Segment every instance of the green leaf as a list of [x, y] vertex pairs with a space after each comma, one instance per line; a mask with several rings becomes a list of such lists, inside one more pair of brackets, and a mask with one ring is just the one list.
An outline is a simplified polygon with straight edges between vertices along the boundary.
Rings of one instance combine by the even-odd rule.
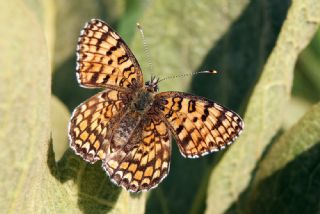
[[319, 29], [312, 42], [308, 46], [301, 54], [297, 63], [295, 74], [294, 84], [293, 91], [292, 89], [294, 95], [302, 97], [311, 101], [312, 102], [317, 102], [320, 98], [320, 73], [317, 71], [320, 66], [319, 58], [320, 56], [320, 31]]
[[2, 83], [0, 86], [0, 94], [1, 98], [0, 107], [0, 145], [1, 155], [0, 178], [1, 196], [0, 208], [2, 212], [9, 213], [34, 212], [39, 205], [43, 205], [41, 194], [46, 191], [44, 186], [42, 186], [46, 173], [46, 153], [50, 132], [50, 67], [47, 48], [45, 38], [40, 26], [36, 17], [22, 1], [16, 0], [0, 2], [0, 19], [2, 23], [1, 31], [0, 50], [0, 79]]
[[251, 188], [247, 195], [243, 206], [245, 210], [243, 212], [249, 211], [252, 213], [269, 213], [276, 209], [278, 213], [317, 213], [320, 211], [319, 207], [320, 193], [320, 139], [320, 103], [313, 107], [304, 115], [302, 119], [280, 137], [273, 145], [260, 164], [253, 180]]
[[247, 186], [250, 180], [252, 172], [263, 151], [282, 124], [282, 113], [290, 95], [292, 80], [294, 66], [298, 55], [301, 51], [308, 43], [315, 32], [318, 26], [320, 20], [319, 13], [320, 2], [316, 0], [310, 0], [306, 1], [293, 1], [275, 47], [266, 64], [264, 67], [263, 72], [254, 90], [245, 114], [245, 129], [243, 134], [233, 146], [228, 150], [214, 170], [211, 175], [208, 192], [207, 205], [206, 213], [224, 213], [234, 202], [237, 206], [237, 201], [240, 194]]
[[59, 160], [62, 156], [65, 151], [69, 148], [68, 135], [68, 123], [71, 115], [66, 107], [56, 96], [52, 95], [51, 100], [51, 133], [53, 144], [53, 149], [55, 153], [55, 158]]
[[33, 10], [39, 21], [43, 29], [46, 39], [49, 50], [50, 60], [52, 64], [52, 57], [54, 49], [55, 35], [55, 17], [56, 19], [55, 12], [56, 14], [55, 7], [55, 0], [26, 0], [25, 2], [27, 6], [28, 6]]
[[305, 100], [301, 98], [295, 97], [293, 95], [289, 101], [286, 106], [286, 110], [284, 113], [283, 118], [284, 116], [283, 121], [282, 127], [285, 131], [286, 130], [296, 123], [309, 109], [311, 106], [311, 104]]

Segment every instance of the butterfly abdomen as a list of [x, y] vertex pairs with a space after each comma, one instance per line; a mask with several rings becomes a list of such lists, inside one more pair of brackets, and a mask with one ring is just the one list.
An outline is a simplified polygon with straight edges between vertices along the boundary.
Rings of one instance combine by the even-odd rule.
[[142, 114], [131, 109], [128, 109], [127, 111], [120, 120], [118, 124], [114, 127], [114, 131], [111, 138], [111, 144], [112, 152], [116, 151], [122, 148], [125, 144], [129, 142], [132, 135], [134, 131], [139, 124], [143, 116]]
[[139, 124], [141, 120], [145, 117], [146, 112], [151, 108], [154, 99], [153, 97], [153, 93], [149, 92], [144, 89], [140, 89], [142, 90], [138, 90], [131, 101], [130, 109], [129, 107], [124, 114], [120, 119], [118, 124], [113, 129], [115, 130], [112, 135], [111, 146], [112, 150], [115, 151], [123, 147], [126, 143], [130, 142], [131, 137], [134, 131]]

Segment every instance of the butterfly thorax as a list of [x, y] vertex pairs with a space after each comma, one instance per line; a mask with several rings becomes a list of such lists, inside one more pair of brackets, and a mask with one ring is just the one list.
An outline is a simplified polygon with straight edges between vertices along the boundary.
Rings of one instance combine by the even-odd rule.
[[131, 108], [136, 111], [142, 113], [147, 112], [145, 111], [149, 110], [153, 103], [154, 99], [154, 93], [149, 91], [147, 88], [143, 88], [139, 90], [138, 90], [135, 95], [132, 101]]
[[145, 111], [149, 110], [153, 103], [154, 99], [154, 93], [158, 91], [158, 78], [154, 77], [151, 77], [151, 80], [146, 82], [144, 87], [140, 89], [136, 92], [134, 97], [132, 101], [131, 108], [136, 111], [142, 113], [147, 112]]

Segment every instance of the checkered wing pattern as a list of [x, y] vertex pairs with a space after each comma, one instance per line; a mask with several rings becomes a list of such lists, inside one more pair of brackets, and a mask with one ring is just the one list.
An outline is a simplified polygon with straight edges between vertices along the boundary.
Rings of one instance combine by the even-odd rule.
[[170, 135], [165, 123], [156, 115], [149, 116], [147, 115], [140, 123], [137, 127], [131, 139], [122, 149], [117, 152], [112, 154], [103, 162], [103, 166], [113, 181], [118, 185], [120, 185], [132, 192], [137, 192], [143, 190], [148, 190], [157, 186], [163, 178], [165, 178], [169, 171], [171, 148]]
[[177, 142], [181, 153], [186, 157], [191, 158], [196, 158], [215, 151], [221, 150], [233, 142], [243, 129], [243, 121], [236, 113], [218, 104], [207, 99], [180, 92], [164, 92], [156, 95], [156, 99], [157, 101], [155, 107], [161, 113]]
[[115, 90], [108, 89], [93, 96], [77, 107], [73, 112], [69, 125], [69, 139], [71, 148], [85, 160], [91, 163], [93, 163], [98, 160], [102, 160], [106, 157], [109, 146], [108, 135], [112, 127], [122, 114], [126, 103], [123, 98], [123, 94]]
[[78, 82], [85, 87], [96, 87], [117, 88], [118, 90], [128, 88], [136, 88], [143, 87], [143, 78], [140, 66], [132, 53], [128, 47], [118, 34], [109, 26], [101, 20], [93, 19], [85, 25], [84, 29], [82, 30], [78, 41], [77, 52], [77, 72]]

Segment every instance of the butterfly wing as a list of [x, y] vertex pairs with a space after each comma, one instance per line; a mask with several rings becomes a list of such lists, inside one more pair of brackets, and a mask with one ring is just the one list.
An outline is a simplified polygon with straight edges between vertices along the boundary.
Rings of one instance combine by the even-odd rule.
[[154, 108], [162, 115], [163, 119], [167, 124], [175, 138], [181, 152], [185, 157], [194, 158], [216, 151], [223, 149], [227, 145], [231, 144], [241, 132], [243, 128], [243, 121], [236, 113], [209, 100], [188, 94], [179, 92], [164, 92], [156, 95], [155, 98], [156, 102]]
[[169, 131], [166, 126], [166, 124], [155, 115], [147, 115], [140, 123], [132, 135], [132, 137], [124, 147], [117, 152], [110, 154], [103, 163], [103, 167], [107, 172], [113, 182], [124, 187], [129, 191], [136, 192], [143, 190], [148, 190], [157, 186], [163, 178], [165, 178], [169, 171], [170, 158], [171, 154], [171, 145]]
[[116, 90], [108, 89], [95, 95], [78, 106], [73, 112], [69, 125], [69, 140], [71, 148], [86, 161], [93, 163], [98, 160], [105, 158], [107, 153], [109, 144], [107, 135], [111, 128], [117, 121], [126, 109], [127, 101], [124, 94]]
[[86, 24], [79, 37], [77, 49], [77, 75], [79, 84], [85, 87], [95, 87], [118, 88], [138, 88], [143, 86], [143, 78], [141, 69], [136, 59], [128, 47], [118, 34], [109, 26], [104, 21], [93, 19]]

